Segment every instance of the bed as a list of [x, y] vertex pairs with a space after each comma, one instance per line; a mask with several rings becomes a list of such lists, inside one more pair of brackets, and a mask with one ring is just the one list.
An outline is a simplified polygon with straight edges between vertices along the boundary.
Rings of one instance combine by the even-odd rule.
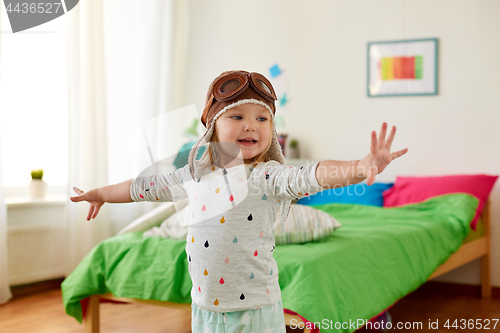
[[[469, 227], [480, 201], [475, 197], [465, 193], [453, 193], [432, 197], [422, 202], [389, 208], [354, 204], [336, 203], [313, 205], [317, 209], [332, 215], [342, 223], [342, 227], [318, 242], [277, 246], [273, 254], [279, 266], [279, 277], [286, 323], [292, 327], [304, 327], [305, 332], [317, 331], [318, 327], [323, 332], [353, 332], [384, 311], [425, 282], [481, 257], [481, 297], [491, 297], [490, 269], [490, 201], [487, 197], [475, 232]], [[85, 332], [99, 333], [99, 303], [105, 301], [142, 303], [191, 311], [190, 282], [185, 251], [185, 241], [155, 237], [143, 237], [141, 232], [130, 232], [107, 239], [96, 246], [62, 284], [63, 300], [66, 312], [85, 325]], [[355, 330], [351, 325], [341, 325], [356, 320]]]
[[[422, 178], [398, 177], [394, 184], [377, 184], [367, 187], [367, 194], [353, 196], [361, 202], [353, 201], [351, 197], [343, 202], [337, 194], [333, 203], [327, 195], [325, 200], [317, 194], [307, 198], [311, 207], [332, 216], [342, 224], [341, 228], [319, 240], [302, 244], [277, 245], [274, 251], [274, 257], [279, 267], [279, 278], [286, 323], [292, 327], [304, 327], [305, 332], [353, 332], [383, 313], [399, 300], [415, 290], [425, 282], [481, 257], [481, 297], [491, 297], [490, 269], [490, 194], [498, 176], [472, 175]], [[99, 333], [99, 303], [104, 302], [141, 303], [191, 311], [191, 283], [185, 249], [186, 240], [143, 236], [144, 229], [139, 231], [131, 227], [127, 232], [104, 240], [91, 251], [61, 285], [64, 306], [67, 313], [85, 326], [85, 332]], [[159, 207], [147, 214], [147, 220], [157, 225], [180, 208], [179, 204], [161, 203]], [[356, 321], [356, 326], [343, 324]]]

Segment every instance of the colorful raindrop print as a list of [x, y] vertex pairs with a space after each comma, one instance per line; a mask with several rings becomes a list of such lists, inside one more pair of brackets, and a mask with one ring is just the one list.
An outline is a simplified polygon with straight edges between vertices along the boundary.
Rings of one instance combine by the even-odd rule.
[[204, 244], [205, 248], [208, 248], [209, 247], [209, 243], [207, 239], [206, 242]]
[[226, 256], [225, 262], [227, 265], [230, 261], [228, 257], [227, 258]]
[[264, 234], [262, 230], [261, 231], [259, 236], [262, 237], [263, 237]]
[[217, 194], [220, 192], [220, 188], [219, 187], [215, 190], [215, 194], [216, 192]]
[[143, 199], [144, 197], [142, 194], [138, 195], [141, 196], [139, 197]]
[[227, 175], [228, 173], [228, 172], [225, 168], [223, 171], [224, 175]]
[[251, 214], [247, 217], [248, 221], [252, 221], [253, 219], [253, 218], [252, 214]]
[[152, 182], [151, 181], [150, 186], [154, 186], [155, 184], [156, 183]]
[[189, 262], [191, 262], [191, 258], [189, 254], [189, 259], [188, 257]]
[[221, 279], [219, 281], [220, 284], [224, 284], [225, 282], [223, 278], [221, 276]]
[[201, 287], [199, 285], [198, 290], [201, 294]]
[[205, 269], [204, 274], [206, 276], [208, 276], [208, 272], [207, 269]]
[[271, 268], [270, 275], [273, 275], [273, 270]]
[[231, 201], [235, 200], [234, 199], [233, 195], [231, 195], [229, 199]]
[[250, 276], [251, 279], [254, 279], [255, 277], [254, 273], [252, 272]]
[[234, 244], [238, 243], [238, 240], [236, 236], [233, 240], [233, 243], [236, 243]]
[[268, 288], [267, 290], [267, 294], [270, 295], [270, 292]]
[[216, 299], [214, 303], [215, 306], [218, 306], [219, 305], [219, 301]]
[[202, 210], [202, 211], [206, 211], [206, 205], [203, 205]]
[[194, 236], [192, 236], [192, 243], [194, 243]]
[[257, 257], [258, 256], [258, 252], [257, 249], [254, 253], [254, 256]]
[[242, 293], [240, 296], [240, 300], [244, 300], [245, 298], [244, 294]]
[[265, 194], [262, 196], [262, 200], [267, 200], [267, 196]]
[[223, 223], [225, 222], [225, 218], [223, 216], [220, 220], [220, 223], [224, 224]]

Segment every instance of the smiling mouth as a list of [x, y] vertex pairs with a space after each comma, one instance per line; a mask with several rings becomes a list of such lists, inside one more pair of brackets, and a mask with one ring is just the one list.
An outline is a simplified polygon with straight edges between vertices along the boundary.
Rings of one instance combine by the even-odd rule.
[[252, 145], [256, 144], [257, 141], [255, 140], [239, 140], [237, 141], [244, 145]]

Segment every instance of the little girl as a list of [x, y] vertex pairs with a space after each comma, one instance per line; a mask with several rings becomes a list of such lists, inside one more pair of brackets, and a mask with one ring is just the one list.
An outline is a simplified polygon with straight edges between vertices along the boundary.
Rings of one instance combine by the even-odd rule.
[[[189, 271], [192, 281], [192, 332], [286, 332], [276, 260], [272, 257], [275, 245], [272, 229], [277, 215], [283, 223], [287, 217], [291, 200], [305, 197], [325, 189], [358, 183], [366, 179], [369, 186], [374, 183], [375, 177], [394, 159], [406, 153], [406, 149], [391, 154], [390, 149], [395, 133], [395, 126], [385, 143], [387, 124], [383, 124], [378, 141], [374, 130], [370, 152], [362, 161], [337, 161], [329, 160], [293, 167], [284, 166], [285, 161], [278, 142], [274, 117], [276, 96], [271, 83], [261, 74], [242, 71], [229, 71], [221, 74], [210, 84], [201, 120], [207, 130], [203, 137], [192, 147], [187, 165], [172, 173], [137, 178], [86, 192], [74, 188], [79, 195], [70, 199], [75, 202], [86, 200], [91, 204], [87, 219], [95, 218], [104, 202], [117, 203], [147, 201], [176, 201], [189, 198], [189, 222], [186, 249]], [[203, 142], [210, 143], [200, 160], [194, 158]], [[237, 164], [236, 154], [245, 162], [241, 165]], [[249, 190], [241, 192], [243, 182]]]

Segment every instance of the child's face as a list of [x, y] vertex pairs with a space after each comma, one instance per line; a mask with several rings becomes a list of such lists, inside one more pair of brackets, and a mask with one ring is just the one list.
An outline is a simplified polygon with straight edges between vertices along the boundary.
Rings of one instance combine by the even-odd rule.
[[[242, 153], [243, 159], [247, 160], [263, 152], [268, 146], [271, 139], [271, 132], [272, 122], [270, 113], [266, 108], [260, 105], [251, 103], [246, 103], [231, 109], [223, 113], [217, 120], [215, 124], [219, 142], [225, 142], [234, 143], [238, 145]], [[241, 141], [247, 138], [251, 138], [257, 142], [251, 142]]]

